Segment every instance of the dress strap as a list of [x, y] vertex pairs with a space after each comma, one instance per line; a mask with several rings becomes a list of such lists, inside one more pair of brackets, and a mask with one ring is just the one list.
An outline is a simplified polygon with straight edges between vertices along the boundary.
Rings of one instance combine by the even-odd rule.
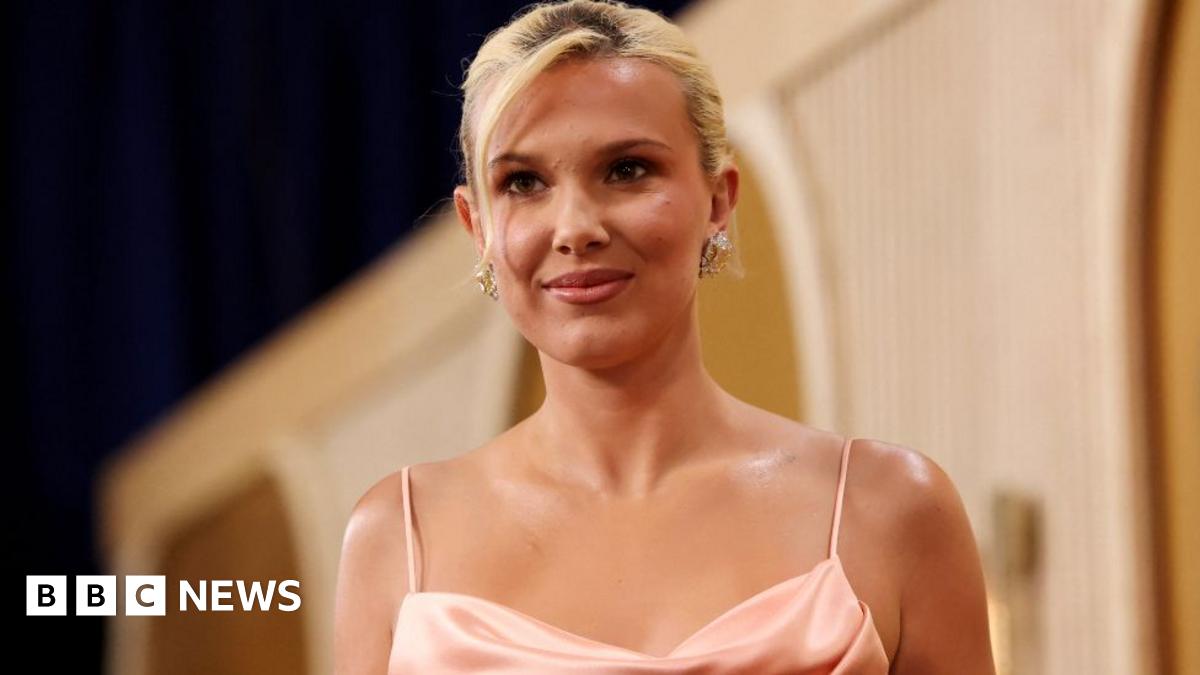
[[836, 556], [836, 549], [840, 524], [846, 477], [851, 446], [855, 437], [847, 437], [842, 450], [838, 484], [836, 494], [832, 528], [829, 547], [829, 558]]
[[405, 536], [407, 548], [408, 588], [410, 592], [417, 592], [414, 546], [414, 541], [412, 517], [411, 492], [409, 474], [409, 465], [405, 465], [402, 469], [402, 496], [404, 516]]

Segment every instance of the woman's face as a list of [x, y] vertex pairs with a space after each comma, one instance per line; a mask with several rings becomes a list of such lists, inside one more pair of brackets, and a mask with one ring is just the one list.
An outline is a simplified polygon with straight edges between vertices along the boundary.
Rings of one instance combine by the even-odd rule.
[[[500, 298], [520, 332], [539, 350], [563, 363], [600, 369], [622, 363], [694, 327], [692, 309], [704, 239], [725, 228], [737, 195], [737, 168], [731, 167], [711, 181], [700, 167], [698, 138], [689, 121], [681, 85], [668, 69], [639, 58], [570, 59], [540, 74], [510, 105], [497, 124], [488, 147], [487, 188], [492, 201], [494, 266]], [[602, 288], [567, 291], [546, 286], [557, 276], [600, 268], [620, 271], [628, 278]], [[465, 185], [454, 190], [459, 216], [481, 252], [483, 243], [478, 211]]]

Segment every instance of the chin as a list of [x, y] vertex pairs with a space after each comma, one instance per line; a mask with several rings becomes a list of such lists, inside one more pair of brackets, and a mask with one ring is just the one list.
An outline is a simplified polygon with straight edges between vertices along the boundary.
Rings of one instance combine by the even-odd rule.
[[617, 351], [610, 349], [595, 350], [575, 349], [561, 345], [558, 349], [545, 350], [546, 354], [558, 362], [575, 367], [591, 370], [610, 368], [622, 364], [633, 357], [626, 351]]
[[586, 329], [573, 336], [558, 335], [538, 347], [539, 351], [558, 362], [575, 367], [593, 370], [608, 368], [619, 365], [636, 357], [636, 346], [618, 338], [629, 335], [629, 331], [609, 330], [603, 331], [603, 335], [587, 334]]

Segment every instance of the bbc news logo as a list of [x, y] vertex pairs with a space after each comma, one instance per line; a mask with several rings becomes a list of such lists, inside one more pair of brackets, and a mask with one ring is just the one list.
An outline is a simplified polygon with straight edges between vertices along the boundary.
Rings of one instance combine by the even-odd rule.
[[[290, 589], [299, 590], [299, 581], [289, 579], [278, 582], [274, 580], [246, 582], [242, 580], [200, 580], [196, 586], [186, 580], [180, 580], [177, 588], [178, 612], [238, 611], [297, 611], [301, 605], [301, 598]], [[167, 608], [167, 583], [165, 575], [125, 575], [123, 613], [127, 616], [165, 616]], [[73, 614], [77, 616], [115, 616], [117, 612], [117, 577], [110, 575], [77, 575], [75, 579], [75, 604]], [[67, 616], [67, 575], [26, 575], [27, 616]], [[276, 600], [277, 595], [287, 599], [287, 603]]]

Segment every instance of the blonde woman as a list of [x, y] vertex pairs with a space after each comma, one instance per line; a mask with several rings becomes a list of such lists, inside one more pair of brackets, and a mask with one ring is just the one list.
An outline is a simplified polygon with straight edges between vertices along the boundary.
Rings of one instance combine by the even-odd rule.
[[345, 532], [337, 592], [335, 656], [338, 675], [422, 673], [832, 673], [954, 675], [993, 673], [981, 563], [959, 495], [947, 475], [922, 453], [878, 440], [845, 437], [755, 408], [724, 391], [702, 365], [696, 298], [699, 279], [738, 262], [729, 235], [740, 179], [725, 136], [721, 98], [708, 68], [679, 29], [656, 13], [615, 2], [573, 1], [533, 6], [487, 39], [467, 72], [460, 138], [465, 182], [453, 191], [458, 215], [477, 249], [479, 286], [500, 303], [539, 354], [547, 394], [542, 408], [493, 440], [453, 459], [405, 466], [375, 484], [358, 502]]

